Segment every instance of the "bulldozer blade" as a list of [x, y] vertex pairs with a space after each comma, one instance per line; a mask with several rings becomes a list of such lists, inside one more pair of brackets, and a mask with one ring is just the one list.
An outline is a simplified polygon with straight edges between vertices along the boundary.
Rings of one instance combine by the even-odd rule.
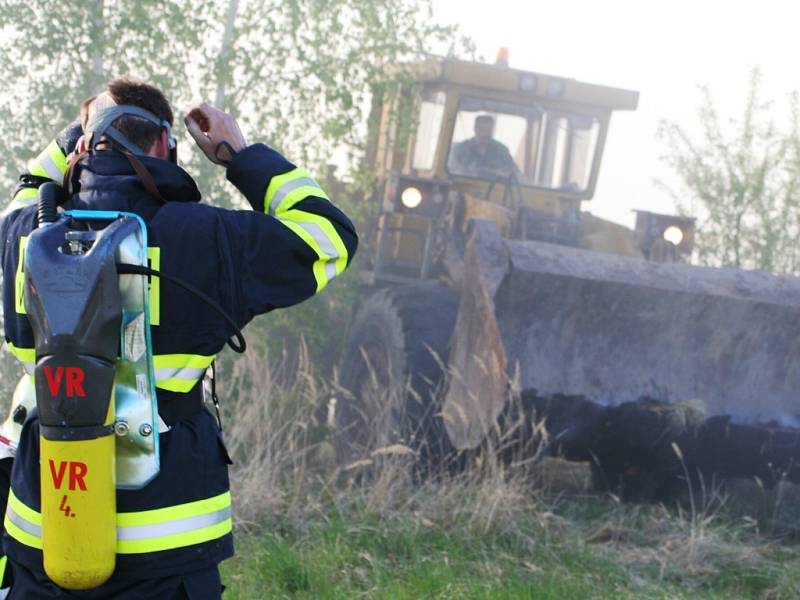
[[648, 400], [673, 404], [687, 401], [701, 407], [706, 419], [725, 416], [731, 424], [794, 429], [800, 427], [800, 279], [761, 272], [660, 263], [537, 242], [502, 240], [494, 222], [474, 221], [468, 237], [460, 303], [452, 342], [443, 416], [449, 437], [457, 449], [473, 448], [482, 441], [499, 416], [511, 390], [530, 390], [540, 397], [581, 397], [599, 407]]

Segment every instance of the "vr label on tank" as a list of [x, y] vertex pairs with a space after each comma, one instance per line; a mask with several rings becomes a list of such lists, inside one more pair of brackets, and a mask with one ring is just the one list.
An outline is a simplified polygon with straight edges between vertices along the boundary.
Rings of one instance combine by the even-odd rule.
[[55, 489], [61, 489], [64, 482], [65, 476], [68, 471], [68, 489], [71, 491], [87, 491], [87, 487], [85, 482], [85, 478], [88, 472], [88, 468], [85, 463], [76, 461], [59, 461], [57, 466], [55, 460], [49, 459], [49, 466], [51, 475]]
[[47, 383], [51, 396], [55, 397], [59, 396], [63, 384], [65, 387], [65, 395], [68, 397], [85, 397], [86, 395], [84, 388], [85, 373], [83, 369], [78, 367], [57, 367], [53, 370], [48, 364], [44, 368]]

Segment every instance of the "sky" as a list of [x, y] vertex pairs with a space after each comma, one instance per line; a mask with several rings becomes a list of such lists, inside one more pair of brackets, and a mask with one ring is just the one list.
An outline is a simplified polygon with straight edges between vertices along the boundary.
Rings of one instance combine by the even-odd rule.
[[476, 43], [478, 54], [492, 63], [499, 47], [509, 47], [511, 67], [640, 91], [639, 108], [634, 112], [616, 112], [612, 118], [595, 197], [583, 207], [595, 214], [628, 225], [633, 225], [633, 208], [670, 213], [675, 212], [671, 195], [655, 184], [656, 179], [674, 188], [678, 181], [660, 159], [666, 151], [665, 143], [655, 136], [661, 119], [679, 123], [694, 135], [701, 131], [696, 114], [701, 101], [698, 85], [707, 85], [724, 119], [735, 117], [743, 111], [750, 70], [754, 67], [762, 69], [762, 97], [774, 102], [775, 119], [780, 122], [787, 116], [789, 92], [800, 89], [800, 2], [796, 0], [725, 1], [717, 0], [593, 0], [512, 1], [432, 0], [437, 22], [454, 23]]

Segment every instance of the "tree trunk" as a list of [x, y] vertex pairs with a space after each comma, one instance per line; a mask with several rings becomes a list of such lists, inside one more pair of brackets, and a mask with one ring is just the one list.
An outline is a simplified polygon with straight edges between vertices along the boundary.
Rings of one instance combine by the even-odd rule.
[[94, 17], [91, 22], [92, 30], [90, 38], [92, 41], [92, 68], [91, 75], [89, 79], [89, 96], [99, 92], [105, 82], [105, 73], [103, 57], [103, 52], [105, 48], [105, 35], [104, 6], [105, 0], [95, 0]]
[[239, 4], [239, 0], [229, 0], [228, 13], [217, 63], [217, 84], [214, 102], [214, 105], [222, 109], [226, 98], [227, 85], [230, 75], [227, 65], [235, 30], [235, 22], [238, 11]]

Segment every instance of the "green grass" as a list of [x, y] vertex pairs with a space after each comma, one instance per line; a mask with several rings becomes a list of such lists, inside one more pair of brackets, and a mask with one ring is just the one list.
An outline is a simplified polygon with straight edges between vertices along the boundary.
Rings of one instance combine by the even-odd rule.
[[[393, 599], [442, 598], [619, 599], [623, 598], [708, 599], [755, 598], [769, 600], [800, 597], [800, 550], [790, 544], [763, 539], [757, 533], [742, 531], [735, 521], [727, 522], [721, 517], [692, 537], [690, 521], [660, 507], [623, 505], [598, 498], [561, 502], [551, 510], [530, 513], [511, 526], [482, 531], [474, 527], [435, 523], [413, 511], [381, 518], [356, 511], [275, 522], [261, 531], [237, 536], [237, 556], [222, 566], [228, 599], [287, 598], [382, 598]], [[704, 545], [694, 562], [687, 557], [692, 543]]]

